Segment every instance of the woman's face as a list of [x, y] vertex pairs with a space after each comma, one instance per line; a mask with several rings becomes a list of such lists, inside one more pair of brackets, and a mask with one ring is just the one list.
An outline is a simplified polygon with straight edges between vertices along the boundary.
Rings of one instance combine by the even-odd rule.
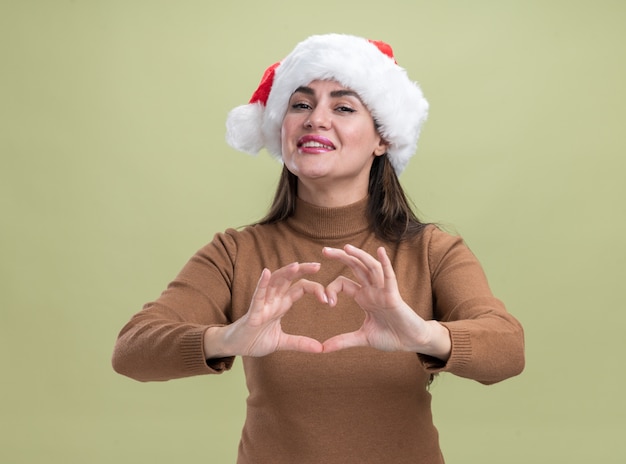
[[370, 113], [356, 93], [334, 81], [317, 80], [304, 87], [297, 89], [291, 96], [283, 122], [281, 136], [283, 160], [286, 166], [299, 180], [299, 195], [304, 199], [307, 191], [312, 194], [321, 189], [327, 192], [331, 189], [336, 193], [340, 193], [345, 197], [352, 195], [357, 200], [366, 196], [370, 170], [374, 157], [385, 153], [387, 146], [376, 130]]

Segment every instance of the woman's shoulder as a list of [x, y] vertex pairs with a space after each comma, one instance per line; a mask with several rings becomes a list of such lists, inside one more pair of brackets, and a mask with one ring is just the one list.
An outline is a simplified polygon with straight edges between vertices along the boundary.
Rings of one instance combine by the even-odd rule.
[[265, 224], [253, 223], [253, 224], [237, 227], [229, 227], [222, 232], [215, 235], [218, 236], [227, 236], [233, 240], [243, 241], [253, 239], [257, 239], [261, 237], [270, 237], [276, 234], [278, 224]]
[[460, 253], [464, 254], [469, 251], [462, 237], [459, 233], [450, 231], [448, 227], [445, 227], [439, 224], [430, 223], [425, 225], [421, 233], [416, 236], [411, 245], [419, 248], [424, 255], [427, 256], [431, 266], [435, 266], [447, 257]]
[[214, 233], [212, 239], [199, 248], [196, 252], [192, 260], [222, 266], [232, 266], [236, 262], [243, 260], [261, 248], [267, 247], [272, 234], [268, 226], [252, 225], [239, 228], [227, 228], [222, 231]]
[[276, 234], [276, 227], [272, 225], [253, 224], [240, 227], [229, 227], [220, 232], [215, 233], [211, 241], [206, 244], [204, 248], [218, 247], [233, 250], [250, 246], [254, 246], [272, 239]]
[[436, 223], [429, 223], [424, 225], [420, 233], [412, 240], [413, 244], [418, 244], [429, 249], [436, 248], [446, 247], [458, 242], [463, 242], [462, 237], [457, 233], [449, 231], [448, 228]]

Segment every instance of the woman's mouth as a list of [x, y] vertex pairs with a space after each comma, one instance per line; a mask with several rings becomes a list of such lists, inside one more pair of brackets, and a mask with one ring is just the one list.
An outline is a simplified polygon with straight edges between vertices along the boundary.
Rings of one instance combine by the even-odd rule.
[[297, 145], [300, 152], [313, 154], [318, 153], [322, 153], [335, 150], [334, 144], [328, 139], [324, 137], [311, 135], [305, 135], [298, 140]]

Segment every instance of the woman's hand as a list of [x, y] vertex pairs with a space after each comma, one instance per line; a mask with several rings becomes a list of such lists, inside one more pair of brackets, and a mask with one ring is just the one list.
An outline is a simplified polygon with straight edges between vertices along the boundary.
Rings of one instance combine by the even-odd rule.
[[352, 347], [367, 346], [386, 351], [409, 351], [428, 355], [447, 360], [450, 354], [451, 344], [448, 330], [436, 321], [425, 321], [404, 302], [399, 292], [396, 277], [390, 260], [384, 248], [380, 247], [377, 251], [377, 259], [361, 249], [348, 245], [342, 249], [325, 247], [323, 252], [326, 257], [340, 261], [348, 266], [354, 273], [356, 282], [341, 275], [325, 288], [330, 307], [336, 306], [338, 294], [342, 292], [353, 298], [365, 313], [365, 319], [362, 325], [357, 331], [335, 336], [325, 341], [323, 345], [324, 352], [330, 352]]
[[259, 357], [281, 350], [292, 350], [304, 352], [319, 353], [323, 351], [323, 345], [318, 341], [308, 337], [288, 334], [282, 331], [281, 319], [294, 303], [307, 293], [315, 295], [320, 302], [324, 304], [328, 302], [324, 288], [321, 284], [301, 278], [305, 275], [317, 272], [320, 267], [320, 263], [292, 263], [273, 272], [264, 269], [259, 280], [248, 311], [244, 316], [228, 326], [210, 328], [205, 332], [204, 351], [207, 359], [237, 355]]

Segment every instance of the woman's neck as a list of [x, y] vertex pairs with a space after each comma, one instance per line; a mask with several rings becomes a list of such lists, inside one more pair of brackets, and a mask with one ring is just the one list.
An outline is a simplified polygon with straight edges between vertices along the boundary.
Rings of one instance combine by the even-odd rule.
[[370, 230], [370, 226], [367, 215], [368, 199], [364, 198], [356, 203], [340, 207], [320, 207], [306, 202], [299, 198], [296, 202], [296, 207], [293, 215], [285, 221], [288, 225], [302, 234], [317, 239], [337, 239], [344, 238]]
[[313, 187], [300, 181], [298, 183], [298, 197], [304, 201], [310, 204], [322, 207], [327, 207], [332, 208], [345, 206], [353, 204], [365, 198], [368, 194], [367, 184], [356, 189], [353, 184], [348, 188], [343, 188], [339, 185], [323, 186], [317, 185]]

